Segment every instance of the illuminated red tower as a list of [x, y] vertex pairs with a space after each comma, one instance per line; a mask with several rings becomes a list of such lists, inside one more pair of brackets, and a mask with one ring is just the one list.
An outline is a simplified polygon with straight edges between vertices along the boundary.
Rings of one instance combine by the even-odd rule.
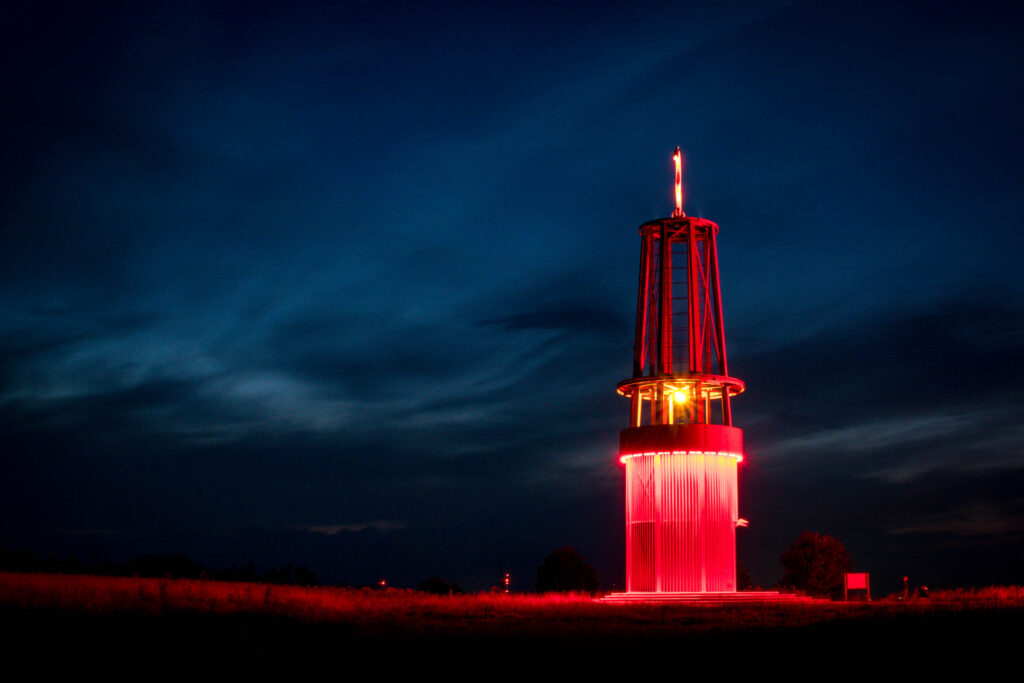
[[722, 316], [717, 249], [718, 225], [706, 219], [687, 217], [682, 209], [681, 154], [676, 148], [675, 210], [671, 217], [646, 222], [640, 226], [641, 252], [634, 358], [632, 377], [618, 384], [618, 393], [631, 399], [630, 424], [620, 435], [620, 461], [626, 466], [627, 592], [734, 592], [736, 588], [735, 527], [746, 522], [738, 518], [737, 467], [743, 456], [742, 431], [732, 425], [730, 398], [744, 391], [744, 382], [729, 376]]

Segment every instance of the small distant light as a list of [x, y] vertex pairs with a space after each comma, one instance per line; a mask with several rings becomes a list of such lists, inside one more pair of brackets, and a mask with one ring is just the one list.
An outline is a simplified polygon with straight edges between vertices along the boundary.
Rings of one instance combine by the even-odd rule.
[[749, 521], [743, 518], [739, 518], [736, 522], [736, 526], [739, 527], [748, 527], [749, 525]]
[[381, 579], [378, 581], [378, 585], [381, 587], [386, 587], [387, 583], [386, 579]]

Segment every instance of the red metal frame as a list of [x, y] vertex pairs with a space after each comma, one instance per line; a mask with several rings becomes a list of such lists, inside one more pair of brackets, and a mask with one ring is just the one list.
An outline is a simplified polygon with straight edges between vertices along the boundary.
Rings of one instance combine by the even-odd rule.
[[620, 460], [626, 465], [627, 592], [702, 591], [735, 592], [735, 527], [739, 524], [736, 467], [743, 458], [742, 431], [732, 425], [731, 398], [744, 391], [744, 382], [728, 375], [720, 286], [717, 245], [718, 225], [706, 219], [687, 217], [682, 209], [681, 154], [678, 147], [673, 156], [676, 174], [674, 215], [640, 225], [641, 251], [632, 377], [619, 383], [617, 392], [631, 399], [630, 426], [621, 433]]

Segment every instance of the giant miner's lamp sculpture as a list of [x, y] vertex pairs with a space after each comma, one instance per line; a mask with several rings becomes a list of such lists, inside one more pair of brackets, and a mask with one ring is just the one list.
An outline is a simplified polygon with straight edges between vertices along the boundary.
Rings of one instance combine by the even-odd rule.
[[628, 594], [686, 592], [736, 592], [735, 528], [746, 523], [738, 517], [737, 467], [743, 456], [742, 431], [733, 426], [731, 398], [744, 390], [744, 382], [729, 376], [723, 325], [717, 247], [718, 225], [706, 219], [687, 217], [682, 209], [681, 154], [676, 148], [675, 210], [671, 217], [646, 222], [640, 226], [641, 252], [633, 369], [632, 377], [618, 384], [617, 392], [630, 399], [630, 426], [620, 433], [620, 460], [626, 467], [626, 585]]

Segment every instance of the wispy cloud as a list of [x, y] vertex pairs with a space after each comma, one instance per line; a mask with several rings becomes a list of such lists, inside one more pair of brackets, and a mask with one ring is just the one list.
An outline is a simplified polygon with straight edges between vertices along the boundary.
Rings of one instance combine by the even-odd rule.
[[979, 423], [978, 415], [966, 414], [938, 414], [906, 417], [854, 425], [836, 429], [822, 430], [780, 441], [760, 453], [765, 457], [777, 457], [784, 456], [788, 458], [819, 457], [828, 457], [840, 454], [853, 454], [883, 450], [898, 450], [929, 443], [946, 441], [950, 436], [975, 428]]
[[977, 502], [949, 511], [925, 516], [903, 525], [892, 528], [889, 533], [896, 535], [921, 534], [951, 535], [961, 538], [1003, 542], [1024, 540], [1024, 498], [1012, 504], [997, 505], [989, 502]]
[[342, 532], [357, 533], [370, 530], [382, 533], [401, 531], [407, 527], [406, 522], [387, 520], [372, 520], [363, 522], [321, 525], [307, 525], [295, 527], [299, 529], [328, 536], [335, 536]]
[[109, 528], [77, 528], [75, 529], [57, 529], [56, 533], [72, 536], [106, 538], [113, 538], [130, 536], [130, 532]]

